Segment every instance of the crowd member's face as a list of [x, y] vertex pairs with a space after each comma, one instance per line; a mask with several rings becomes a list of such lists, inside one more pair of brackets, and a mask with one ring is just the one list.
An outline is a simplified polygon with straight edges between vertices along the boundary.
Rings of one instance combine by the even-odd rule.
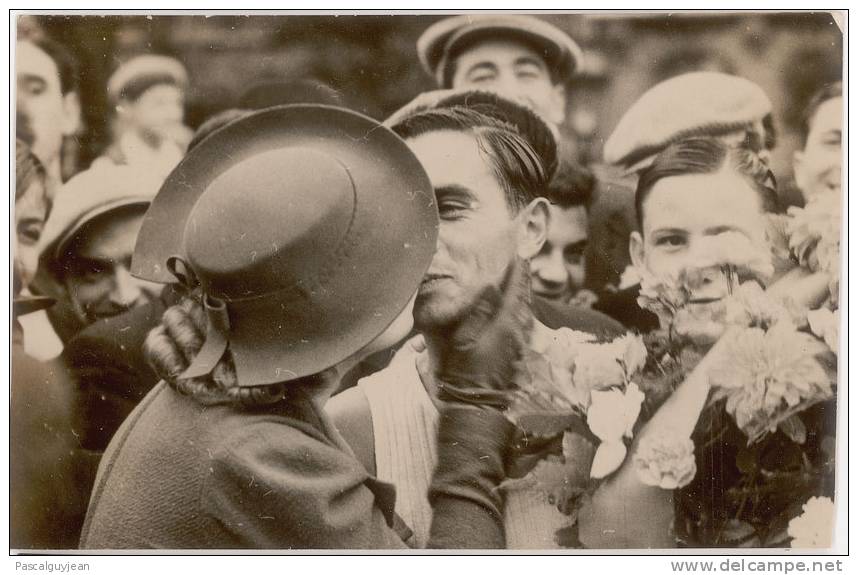
[[796, 182], [806, 200], [821, 192], [830, 191], [841, 192], [841, 174], [842, 152], [841, 144], [842, 130], [842, 98], [833, 98], [822, 103], [811, 120], [805, 149], [795, 152], [794, 169]]
[[462, 88], [484, 89], [494, 91], [509, 98], [526, 102], [547, 120], [555, 124], [563, 123], [565, 117], [566, 99], [565, 91], [563, 85], [554, 85], [545, 60], [535, 51], [527, 45], [511, 39], [482, 41], [467, 49], [456, 59], [452, 87], [457, 89]]
[[531, 261], [532, 287], [535, 294], [551, 299], [565, 299], [572, 296], [583, 286], [586, 272], [585, 263], [585, 252], [588, 240], [588, 221], [586, 208], [582, 206], [563, 207], [552, 205], [549, 207], [550, 217], [546, 241], [539, 252]]
[[[758, 195], [747, 181], [733, 171], [723, 170], [717, 173], [686, 175], [664, 178], [656, 183], [642, 204], [642, 232], [633, 232], [630, 241], [630, 252], [633, 262], [657, 277], [674, 277], [683, 270], [692, 269], [703, 259], [701, 240], [729, 232], [737, 232], [745, 236], [756, 246], [765, 245], [765, 221]], [[725, 297], [728, 289], [726, 277], [719, 273], [712, 273], [703, 287], [692, 295], [692, 303], [705, 303]]]
[[486, 286], [498, 286], [515, 255], [527, 259], [536, 254], [544, 241], [547, 221], [547, 202], [537, 199], [515, 216], [508, 206], [505, 195], [476, 139], [469, 134], [451, 131], [429, 132], [408, 140], [408, 144], [425, 169], [434, 187], [440, 218], [440, 224], [436, 254], [418, 290], [414, 311], [415, 326], [423, 332], [452, 325], [460, 320]]
[[39, 255], [38, 244], [48, 213], [50, 202], [48, 198], [45, 179], [33, 177], [33, 181], [24, 193], [16, 199], [15, 207], [16, 241], [15, 254], [16, 268], [20, 276], [22, 289], [28, 286], [35, 274], [37, 268]]
[[159, 84], [148, 89], [133, 101], [124, 100], [121, 104], [121, 113], [131, 124], [147, 136], [167, 138], [175, 127], [182, 124], [184, 117], [184, 95], [181, 89], [173, 85], [167, 84]]
[[71, 93], [63, 95], [57, 66], [50, 56], [31, 42], [21, 41], [16, 44], [16, 52], [17, 112], [26, 125], [26, 130], [33, 136], [32, 151], [46, 166], [52, 165], [58, 160], [64, 136], [71, 135], [77, 129], [79, 120], [79, 108], [76, 94]]
[[72, 241], [71, 256], [61, 264], [64, 270], [63, 281], [73, 308], [78, 318], [86, 325], [102, 318], [113, 316], [145, 303], [157, 295], [159, 286], [133, 277], [129, 271], [136, 238], [143, 220], [144, 212], [140, 209], [125, 209], [108, 213], [88, 223]]

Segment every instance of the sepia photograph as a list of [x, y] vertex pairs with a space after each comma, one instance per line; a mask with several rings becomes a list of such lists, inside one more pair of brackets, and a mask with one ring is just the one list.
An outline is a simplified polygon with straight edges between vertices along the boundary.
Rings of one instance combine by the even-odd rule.
[[848, 11], [813, 11], [351, 12], [11, 12], [10, 93], [15, 191], [10, 203], [9, 555], [167, 552], [583, 554], [590, 553], [834, 553], [846, 550], [846, 381], [845, 286], [844, 95]]

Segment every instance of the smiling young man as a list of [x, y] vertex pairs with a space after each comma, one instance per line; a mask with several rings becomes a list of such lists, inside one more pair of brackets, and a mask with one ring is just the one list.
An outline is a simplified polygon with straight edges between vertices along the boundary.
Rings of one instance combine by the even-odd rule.
[[[421, 335], [407, 342], [387, 368], [361, 381], [358, 386], [334, 397], [328, 405], [333, 418], [359, 457], [370, 470], [397, 487], [396, 510], [413, 531], [418, 546], [428, 539], [431, 510], [426, 493], [437, 456], [435, 438], [438, 421], [436, 372], [439, 352], [446, 338], [467, 315], [483, 290], [499, 285], [515, 259], [530, 260], [539, 253], [545, 241], [550, 207], [546, 197], [546, 167], [556, 164], [556, 146], [547, 126], [531, 110], [488, 93], [469, 92], [450, 96], [441, 95], [435, 103], [407, 106], [387, 122], [404, 139], [426, 170], [434, 187], [441, 222], [436, 253], [418, 291], [414, 309], [415, 326]], [[515, 548], [554, 548], [554, 531], [568, 520], [536, 492], [524, 492], [508, 498], [505, 518], [507, 546]], [[597, 313], [567, 308], [565, 326], [606, 336], [616, 334], [620, 326]], [[563, 315], [539, 298], [534, 298], [532, 343], [552, 337], [552, 329], [542, 321], [549, 317], [555, 320]]]
[[159, 180], [141, 170], [125, 166], [104, 166], [85, 171], [70, 180], [58, 192], [53, 212], [47, 222], [39, 244], [40, 257], [37, 281], [40, 291], [57, 299], [57, 303], [48, 313], [61, 340], [67, 342], [82, 329], [102, 319], [113, 317], [149, 301], [160, 291], [159, 286], [133, 278], [128, 271], [137, 233], [151, 199], [158, 190]]
[[548, 189], [550, 224], [545, 242], [538, 254], [531, 259], [532, 288], [534, 293], [547, 299], [588, 307], [595, 299], [595, 294], [583, 289], [586, 278], [586, 257], [590, 232], [588, 214], [592, 199], [594, 180], [589, 171], [570, 162], [562, 162]]
[[517, 101], [525, 102], [552, 124], [559, 125], [565, 120], [567, 99], [567, 85], [582, 60], [582, 51], [567, 34], [545, 21], [530, 16], [501, 14], [484, 15], [469, 14], [444, 19], [431, 26], [422, 34], [417, 43], [418, 55], [425, 70], [434, 77], [440, 88], [491, 90]]

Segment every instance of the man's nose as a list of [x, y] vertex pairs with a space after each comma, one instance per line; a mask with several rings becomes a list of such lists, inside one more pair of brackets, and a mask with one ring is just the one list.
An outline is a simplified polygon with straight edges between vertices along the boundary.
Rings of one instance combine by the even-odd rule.
[[535, 266], [535, 273], [539, 279], [545, 283], [556, 284], [562, 284], [566, 282], [568, 278], [568, 274], [564, 265], [560, 257], [546, 257], [539, 265]]
[[111, 301], [115, 304], [128, 307], [140, 299], [142, 295], [142, 289], [140, 281], [132, 276], [126, 266], [120, 265], [115, 268], [114, 283], [111, 295]]

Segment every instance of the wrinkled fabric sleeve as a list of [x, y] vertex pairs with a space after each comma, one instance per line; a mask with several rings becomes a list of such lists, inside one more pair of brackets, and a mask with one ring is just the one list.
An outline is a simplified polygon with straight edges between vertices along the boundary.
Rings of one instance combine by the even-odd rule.
[[504, 456], [507, 446], [511, 444], [514, 427], [500, 412], [490, 409], [446, 406], [441, 413], [438, 434], [439, 459], [429, 492], [429, 499], [433, 509], [433, 519], [430, 531], [429, 547], [440, 549], [493, 549], [505, 547], [505, 533], [503, 523], [503, 500], [499, 485], [505, 479]]

